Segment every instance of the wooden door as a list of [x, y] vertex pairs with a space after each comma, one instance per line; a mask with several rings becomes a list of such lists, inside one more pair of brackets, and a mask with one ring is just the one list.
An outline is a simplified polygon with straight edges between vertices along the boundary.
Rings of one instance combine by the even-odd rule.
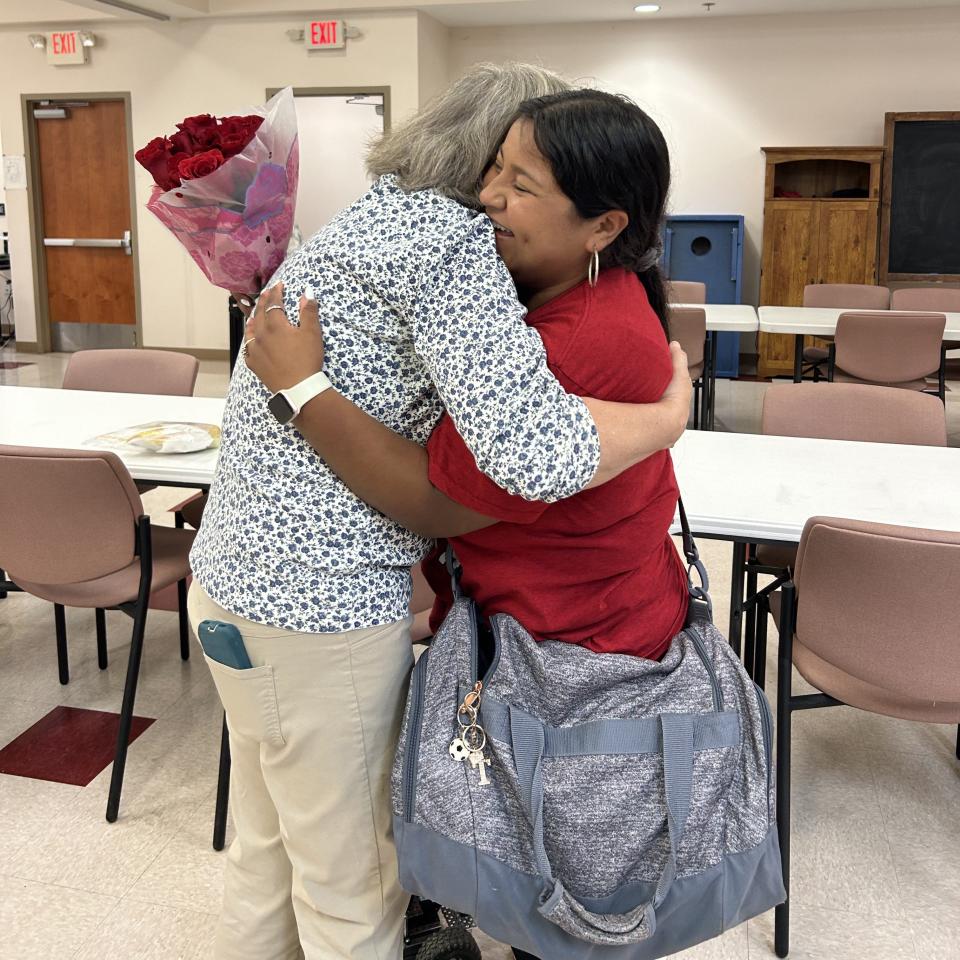
[[[802, 306], [804, 285], [815, 282], [820, 238], [820, 211], [819, 200], [771, 200], [765, 205], [760, 300], [761, 305]], [[759, 333], [758, 338], [758, 375], [772, 376], [793, 372], [794, 337], [790, 336]]]
[[822, 200], [820, 204], [820, 218], [818, 268], [818, 283], [844, 283], [871, 284], [875, 282], [876, 274], [878, 219], [878, 203], [869, 201], [837, 200]]
[[[88, 326], [88, 330], [72, 330], [66, 337], [81, 346], [134, 345], [137, 320], [132, 249], [128, 143], [124, 100], [108, 100], [65, 106], [66, 118], [36, 118], [37, 169], [40, 191], [48, 316], [56, 349], [58, 324]], [[99, 325], [108, 325], [106, 336], [97, 336], [104, 331]]]

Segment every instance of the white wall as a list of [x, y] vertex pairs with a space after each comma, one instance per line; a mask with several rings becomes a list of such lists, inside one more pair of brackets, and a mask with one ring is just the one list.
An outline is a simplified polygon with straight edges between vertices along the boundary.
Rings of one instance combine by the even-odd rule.
[[[236, 114], [248, 105], [262, 103], [268, 86], [390, 86], [394, 121], [417, 109], [419, 98], [417, 13], [393, 14], [356, 14], [350, 21], [364, 33], [361, 39], [349, 41], [345, 50], [311, 54], [287, 40], [285, 30], [302, 26], [302, 17], [158, 24], [99, 24], [93, 29], [99, 39], [87, 66], [63, 68], [48, 66], [43, 54], [28, 47], [25, 28], [0, 30], [0, 129], [6, 154], [24, 154], [20, 95], [128, 91], [132, 94], [133, 140], [137, 148], [159, 134], [173, 131], [175, 122], [194, 113]], [[136, 181], [143, 335], [144, 345], [223, 349], [227, 348], [226, 294], [210, 285], [175, 240], [144, 208], [151, 182], [148, 174], [137, 166]], [[18, 337], [25, 342], [37, 340], [26, 191], [6, 190], [6, 197], [15, 289]]]
[[449, 70], [449, 61], [450, 29], [431, 17], [421, 13], [418, 17], [419, 104], [423, 105], [448, 86], [450, 81]]
[[451, 32], [451, 78], [478, 60], [526, 59], [539, 61], [573, 78], [598, 81], [603, 88], [629, 94], [660, 123], [671, 147], [674, 176], [670, 211], [677, 213], [741, 213], [746, 216], [745, 299], [756, 301], [759, 283], [764, 146], [881, 145], [885, 111], [960, 110], [960, 9], [831, 15], [704, 18], [657, 22], [649, 18], [626, 23], [529, 27], [456, 29]]

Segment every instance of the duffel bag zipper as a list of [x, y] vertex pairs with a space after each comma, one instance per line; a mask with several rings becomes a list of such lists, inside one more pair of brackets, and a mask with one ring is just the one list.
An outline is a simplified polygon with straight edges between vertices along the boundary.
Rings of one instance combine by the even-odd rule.
[[404, 820], [409, 823], [413, 822], [419, 749], [421, 736], [423, 701], [423, 690], [429, 654], [429, 649], [420, 656], [414, 670], [410, 688], [411, 706], [407, 741], [405, 746], [403, 779], [404, 801]]
[[695, 648], [709, 676], [712, 690], [715, 712], [721, 712], [723, 708], [723, 700], [722, 693], [713, 663], [708, 656], [700, 638], [694, 630], [685, 631], [692, 641]]
[[755, 682], [754, 685], [759, 703], [762, 723], [766, 763], [767, 795], [768, 815], [769, 813], [772, 760], [772, 719], [770, 707], [764, 692]]

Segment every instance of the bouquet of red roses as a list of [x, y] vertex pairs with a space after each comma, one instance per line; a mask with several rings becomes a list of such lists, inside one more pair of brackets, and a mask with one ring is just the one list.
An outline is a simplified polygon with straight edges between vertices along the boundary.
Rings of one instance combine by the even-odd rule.
[[259, 292], [283, 260], [294, 225], [294, 211], [299, 171], [298, 135], [292, 89], [286, 88], [253, 114], [218, 118], [208, 115], [187, 117], [172, 136], [155, 138], [135, 154], [137, 161], [152, 174], [155, 183], [147, 207], [167, 228], [171, 230], [212, 283], [227, 290]]

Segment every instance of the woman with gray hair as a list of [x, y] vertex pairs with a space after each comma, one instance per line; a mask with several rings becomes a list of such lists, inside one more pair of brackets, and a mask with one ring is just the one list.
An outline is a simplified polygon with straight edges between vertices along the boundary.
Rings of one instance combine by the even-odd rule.
[[389, 775], [412, 657], [409, 630], [410, 567], [424, 557], [430, 542], [367, 506], [349, 491], [292, 425], [302, 408], [331, 385], [391, 429], [423, 445], [446, 409], [482, 470], [504, 489], [531, 500], [558, 500], [599, 484], [677, 439], [686, 421], [690, 381], [679, 363], [677, 397], [640, 407], [569, 396], [548, 370], [543, 343], [526, 322], [513, 283], [497, 255], [492, 224], [476, 210], [479, 181], [520, 101], [565, 88], [558, 76], [533, 66], [479, 66], [372, 150], [370, 162], [376, 185], [288, 258], [273, 280], [283, 282], [288, 316], [297, 316], [298, 297], [310, 289], [317, 296], [326, 345], [325, 369], [271, 395], [243, 361], [236, 365], [227, 398], [217, 473], [191, 557], [195, 577], [189, 603], [192, 626], [209, 619], [238, 627], [250, 667], [207, 659], [227, 716], [233, 762], [231, 800], [237, 834], [227, 861], [224, 905], [214, 953], [217, 960], [271, 960], [275, 958], [400, 960], [406, 894], [400, 889], [390, 824]]

